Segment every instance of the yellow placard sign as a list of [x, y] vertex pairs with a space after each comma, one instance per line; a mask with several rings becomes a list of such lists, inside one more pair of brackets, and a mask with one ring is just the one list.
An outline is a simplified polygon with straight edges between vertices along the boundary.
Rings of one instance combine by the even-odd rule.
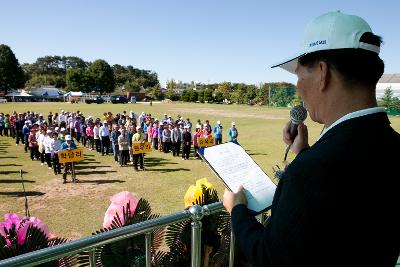
[[149, 142], [133, 142], [132, 145], [132, 154], [137, 154], [150, 152], [152, 151], [151, 147], [151, 143]]
[[77, 149], [69, 150], [63, 150], [58, 152], [59, 162], [62, 163], [71, 162], [80, 161], [84, 160], [84, 155], [82, 147]]
[[215, 137], [202, 138], [204, 137], [199, 137], [198, 140], [198, 146], [201, 147], [206, 147], [213, 146], [215, 141], [214, 138]]

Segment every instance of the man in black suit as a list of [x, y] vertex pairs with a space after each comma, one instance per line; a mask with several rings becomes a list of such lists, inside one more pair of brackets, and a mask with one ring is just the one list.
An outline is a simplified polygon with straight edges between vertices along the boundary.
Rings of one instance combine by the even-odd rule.
[[312, 120], [322, 124], [325, 128], [318, 140], [311, 147], [308, 142], [307, 126], [298, 124], [298, 134], [292, 141], [289, 134], [290, 122], [283, 130], [283, 140], [297, 156], [287, 167], [280, 180], [274, 196], [270, 221], [265, 227], [256, 221], [246, 207], [246, 198], [240, 186], [235, 193], [226, 191], [224, 195], [224, 205], [231, 214], [234, 233], [241, 248], [253, 266], [395, 266], [400, 250], [400, 215], [398, 157], [394, 154], [400, 152], [400, 135], [390, 127], [390, 122], [383, 108], [378, 108], [375, 96], [375, 87], [384, 70], [384, 64], [379, 55], [381, 38], [373, 34], [371, 28], [362, 18], [334, 11], [315, 18], [306, 28], [303, 51], [296, 56], [276, 65], [297, 75], [297, 89]]

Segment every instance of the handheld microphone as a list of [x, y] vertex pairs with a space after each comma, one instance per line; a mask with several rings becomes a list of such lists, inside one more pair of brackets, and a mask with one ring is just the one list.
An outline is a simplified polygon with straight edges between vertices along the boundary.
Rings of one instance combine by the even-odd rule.
[[299, 105], [298, 105], [294, 107], [293, 107], [290, 112], [290, 121], [291, 119], [290, 128], [290, 137], [293, 142], [298, 133], [297, 126], [304, 121], [307, 117], [307, 111], [303, 106]]
[[[294, 107], [293, 107], [290, 112], [290, 120], [291, 118], [290, 125], [290, 138], [293, 142], [298, 133], [297, 126], [301, 123], [307, 118], [307, 111], [302, 105], [298, 105]], [[284, 161], [286, 161], [288, 152], [289, 152], [290, 146], [291, 145], [288, 145], [285, 152]]]

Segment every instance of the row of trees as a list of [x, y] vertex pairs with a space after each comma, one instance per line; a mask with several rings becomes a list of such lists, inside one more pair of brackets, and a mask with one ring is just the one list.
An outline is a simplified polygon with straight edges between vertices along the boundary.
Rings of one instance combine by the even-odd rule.
[[283, 82], [275, 83], [263, 83], [258, 86], [241, 83], [234, 83], [226, 82], [214, 84], [202, 85], [198, 88], [196, 88], [194, 82], [190, 84], [187, 90], [183, 91], [181, 95], [177, 95], [175, 86], [177, 86], [175, 82], [172, 80], [167, 82], [167, 91], [165, 95], [168, 98], [172, 100], [179, 100], [187, 102], [212, 102], [221, 103], [225, 101], [241, 104], [250, 104], [269, 105], [283, 107], [291, 105], [299, 104], [301, 101], [296, 92], [295, 85]]
[[70, 91], [79, 91], [90, 92], [95, 91], [100, 94], [107, 93], [112, 93], [118, 87], [122, 88], [127, 91], [136, 92], [143, 88], [153, 87], [159, 84], [157, 73], [147, 70], [138, 69], [131, 66], [123, 66], [118, 64], [111, 66], [104, 60], [100, 59], [93, 62], [87, 62], [78, 57], [70, 56], [51, 56], [39, 57], [33, 64], [25, 63], [20, 65], [11, 48], [6, 45], [0, 45], [0, 89], [7, 91], [7, 90], [25, 87], [37, 87], [50, 85]]
[[397, 97], [393, 97], [393, 91], [391, 87], [389, 87], [385, 89], [384, 94], [379, 104], [384, 107], [390, 112], [400, 113], [400, 99]]
[[215, 102], [220, 103], [225, 100], [231, 102], [242, 104], [265, 104], [277, 106], [286, 106], [300, 102], [295, 93], [295, 85], [288, 83], [265, 83], [258, 86], [241, 83], [234, 83], [226, 82], [214, 84], [202, 85], [198, 88], [193, 81], [186, 90], [179, 94], [177, 92], [180, 86], [173, 80], [167, 81], [167, 91], [163, 94], [159, 84], [157, 73], [147, 70], [142, 70], [129, 66], [115, 65], [111, 66], [104, 60], [100, 59], [93, 62], [87, 62], [78, 57], [70, 56], [51, 56], [39, 57], [33, 64], [25, 63], [20, 65], [10, 47], [0, 44], [0, 90], [6, 91], [10, 89], [29, 87], [37, 87], [51, 85], [70, 91], [96, 92], [101, 94], [114, 92], [115, 88], [123, 88], [124, 91], [137, 92], [146, 87], [148, 96], [154, 99], [168, 98], [172, 100], [179, 100], [187, 102]]

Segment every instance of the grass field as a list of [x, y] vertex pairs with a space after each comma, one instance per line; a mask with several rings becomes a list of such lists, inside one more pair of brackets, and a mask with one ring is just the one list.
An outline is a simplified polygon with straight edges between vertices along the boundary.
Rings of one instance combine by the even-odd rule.
[[[224, 186], [204, 163], [198, 160], [183, 161], [179, 158], [175, 158], [171, 155], [154, 151], [146, 155], [145, 160], [146, 172], [134, 173], [132, 167], [119, 167], [110, 156], [100, 156], [96, 152], [85, 150], [85, 160], [77, 165], [77, 177], [81, 183], [63, 185], [61, 175], [55, 176], [51, 170], [36, 161], [32, 162], [23, 150], [23, 145], [16, 146], [11, 138], [0, 137], [0, 217], [9, 211], [24, 215], [24, 200], [20, 181], [19, 170], [24, 170], [25, 187], [27, 191], [31, 216], [37, 216], [48, 224], [51, 231], [56, 235], [73, 239], [89, 235], [101, 227], [105, 211], [109, 205], [109, 196], [124, 190], [133, 192], [149, 201], [154, 212], [163, 215], [184, 209], [183, 197], [188, 187], [199, 178], [206, 177], [215, 185], [222, 199]], [[284, 109], [238, 105], [191, 104], [177, 103], [168, 104], [154, 103], [151, 107], [147, 104], [106, 104], [96, 105], [60, 103], [7, 103], [0, 105], [0, 112], [11, 113], [14, 109], [18, 112], [30, 110], [47, 115], [49, 111], [59, 112], [63, 109], [69, 111], [82, 111], [85, 116], [99, 116], [106, 111], [114, 113], [133, 110], [136, 114], [144, 111], [160, 119], [165, 112], [175, 117], [179, 114], [191, 118], [192, 122], [209, 119], [212, 126], [220, 119], [225, 130], [223, 140], [227, 140], [227, 131], [231, 122], [235, 120], [239, 133], [239, 142], [269, 176], [272, 176], [272, 167], [282, 162], [285, 148], [281, 138], [282, 127], [289, 119], [289, 109]], [[323, 127], [307, 119], [306, 123], [309, 127], [310, 143], [314, 143]], [[400, 132], [400, 117], [390, 117], [393, 127]], [[289, 160], [293, 159], [293, 155], [289, 155]]]

